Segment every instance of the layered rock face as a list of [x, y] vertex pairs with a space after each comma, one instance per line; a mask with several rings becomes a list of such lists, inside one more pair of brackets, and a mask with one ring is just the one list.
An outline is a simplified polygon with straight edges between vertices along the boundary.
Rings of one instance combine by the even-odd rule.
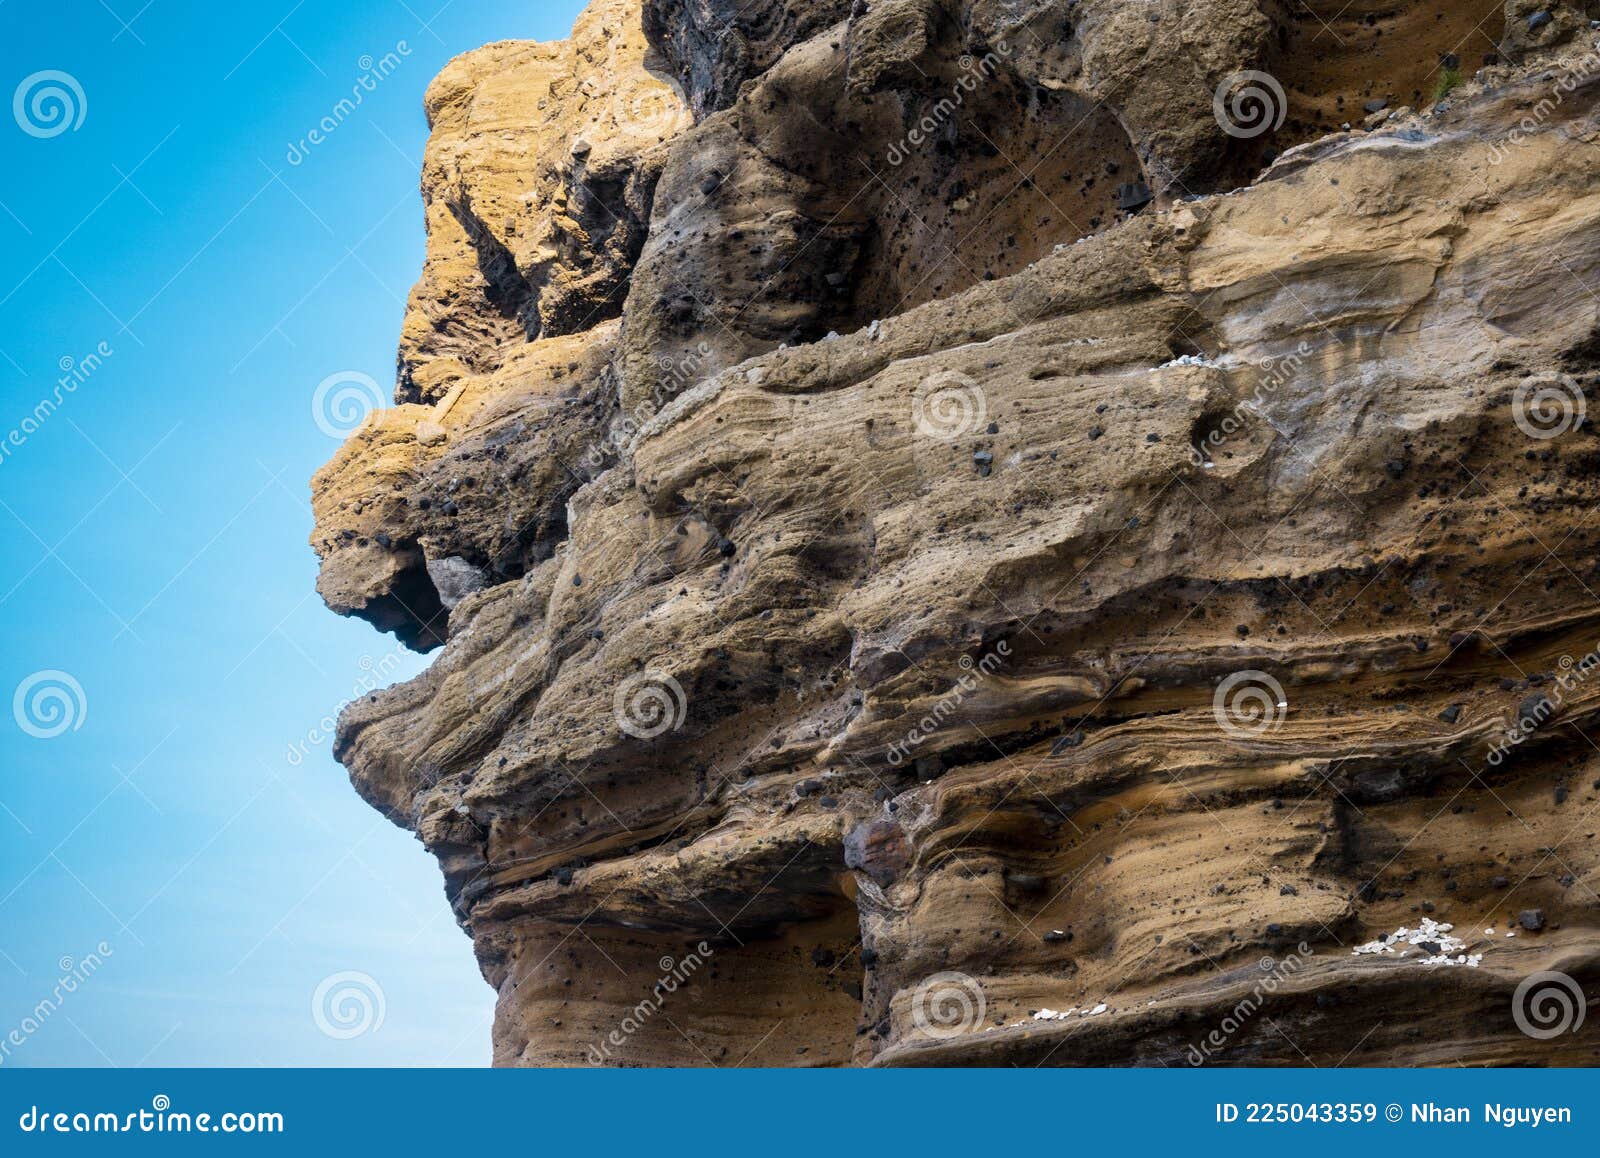
[[365, 798], [426, 842], [498, 1001], [494, 1057], [502, 1065], [1593, 1064], [1600, 1045], [1583, 1003], [1600, 985], [1600, 519], [1600, 442], [1584, 413], [1600, 372], [1600, 59], [1585, 4], [1077, 0], [597, 0], [562, 45], [496, 44], [454, 61], [428, 92], [427, 261], [404, 324], [396, 408], [372, 415], [314, 480], [323, 597], [438, 656], [426, 674], [347, 708], [337, 750]]

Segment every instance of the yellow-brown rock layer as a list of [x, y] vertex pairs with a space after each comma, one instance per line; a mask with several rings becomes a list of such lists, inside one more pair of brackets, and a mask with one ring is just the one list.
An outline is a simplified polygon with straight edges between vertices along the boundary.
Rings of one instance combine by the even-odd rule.
[[[454, 62], [429, 91], [428, 258], [402, 336], [400, 406], [372, 417], [315, 480], [320, 588], [330, 604], [440, 652], [426, 674], [348, 708], [337, 749], [362, 795], [428, 844], [498, 1000], [494, 1055], [500, 1064], [1593, 1064], [1596, 1018], [1577, 1033], [1530, 1035], [1518, 985], [1552, 970], [1592, 994], [1600, 984], [1600, 443], [1584, 412], [1600, 371], [1600, 63], [1583, 5], [1484, 4], [1314, 5], [1338, 51], [1273, 4], [862, 0], [850, 5], [599, 0], [563, 45], [497, 44]], [[1277, 131], [1230, 133], [1225, 112], [1244, 72], [1266, 72], [1285, 93]]]

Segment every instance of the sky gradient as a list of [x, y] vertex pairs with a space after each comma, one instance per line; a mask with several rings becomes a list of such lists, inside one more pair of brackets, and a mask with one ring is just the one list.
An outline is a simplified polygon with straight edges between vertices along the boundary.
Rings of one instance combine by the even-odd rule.
[[[315, 595], [308, 478], [338, 447], [312, 409], [318, 385], [335, 375], [366, 375], [390, 389], [405, 296], [420, 267], [424, 240], [418, 178], [425, 137], [422, 91], [450, 56], [493, 40], [565, 36], [580, 3], [353, 1], [336, 5], [67, 0], [61, 4], [0, 3], [12, 113], [0, 122], [0, 578], [0, 692], [12, 710], [0, 718], [0, 1066], [486, 1064], [493, 998], [446, 906], [433, 858], [354, 795], [321, 727], [344, 700], [426, 666], [362, 622], [334, 617]], [[360, 104], [334, 112], [358, 88]]]

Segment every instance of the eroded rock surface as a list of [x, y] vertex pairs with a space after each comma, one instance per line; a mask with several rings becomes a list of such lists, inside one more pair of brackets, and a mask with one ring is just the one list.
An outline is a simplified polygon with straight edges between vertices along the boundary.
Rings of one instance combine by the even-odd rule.
[[[1600, 61], [1585, 4], [878, 1], [597, 0], [563, 45], [496, 44], [454, 61], [429, 91], [428, 257], [403, 328], [398, 407], [372, 416], [314, 481], [323, 597], [438, 655], [425, 675], [349, 707], [337, 746], [359, 792], [438, 855], [451, 901], [499, 998], [493, 1039], [499, 1064], [1593, 1064], [1596, 1027], [1538, 1038], [1513, 992], [1541, 970], [1600, 987], [1600, 658], [1600, 442], [1584, 413], [1600, 372]], [[1248, 119], [1251, 86], [1269, 102], [1263, 123]]]

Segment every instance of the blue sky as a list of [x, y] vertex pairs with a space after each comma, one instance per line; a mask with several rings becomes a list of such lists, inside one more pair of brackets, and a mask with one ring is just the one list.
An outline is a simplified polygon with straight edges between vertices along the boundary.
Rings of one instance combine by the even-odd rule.
[[[426, 129], [420, 106], [426, 84], [450, 56], [496, 39], [563, 37], [582, 5], [568, 0], [351, 0], [337, 4], [203, 4], [181, 0], [0, 0], [9, 115], [0, 116], [0, 696], [0, 910], [0, 1065], [486, 1064], [493, 999], [446, 907], [433, 859], [355, 797], [317, 724], [372, 679], [404, 679], [426, 664], [362, 623], [332, 616], [315, 596], [307, 479], [338, 445], [315, 421], [310, 400], [320, 381], [350, 370], [390, 386], [404, 298], [420, 267], [423, 242], [418, 176]], [[325, 139], [292, 164], [288, 155], [386, 53], [397, 62]]]

